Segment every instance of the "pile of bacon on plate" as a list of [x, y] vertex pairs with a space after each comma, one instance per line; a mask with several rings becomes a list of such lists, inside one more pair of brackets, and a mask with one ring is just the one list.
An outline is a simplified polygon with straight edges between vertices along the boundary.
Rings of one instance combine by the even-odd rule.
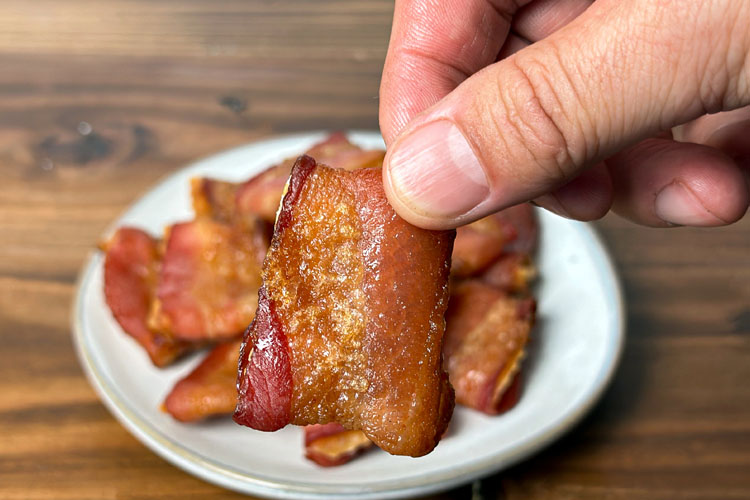
[[104, 289], [107, 303], [120, 326], [142, 346], [156, 367], [164, 367], [189, 352], [212, 347], [195, 369], [175, 385], [164, 401], [164, 409], [181, 422], [194, 422], [213, 416], [233, 414], [238, 423], [269, 432], [291, 424], [304, 426], [305, 456], [322, 466], [340, 465], [374, 444], [393, 454], [419, 456], [430, 452], [446, 431], [455, 403], [492, 415], [507, 411], [520, 399], [521, 363], [534, 319], [535, 303], [528, 286], [535, 273], [531, 260], [537, 241], [537, 226], [532, 207], [521, 204], [453, 231], [431, 231], [413, 227], [395, 214], [384, 196], [381, 179], [382, 151], [364, 150], [335, 133], [297, 159], [286, 160], [239, 184], [207, 178], [192, 179], [192, 198], [196, 219], [167, 227], [161, 240], [133, 227], [120, 227], [105, 244]]

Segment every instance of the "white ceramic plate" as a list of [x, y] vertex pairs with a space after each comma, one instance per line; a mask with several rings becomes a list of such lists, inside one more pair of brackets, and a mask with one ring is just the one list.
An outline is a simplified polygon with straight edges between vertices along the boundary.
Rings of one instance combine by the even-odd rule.
[[[158, 409], [174, 382], [190, 371], [199, 360], [196, 356], [166, 369], [156, 369], [134, 341], [123, 333], [106, 306], [103, 293], [102, 254], [92, 255], [82, 272], [73, 313], [74, 336], [81, 364], [99, 396], [116, 418], [146, 446], [180, 468], [215, 484], [249, 494], [280, 498], [389, 498], [431, 493], [463, 483], [512, 465], [552, 442], [582, 418], [604, 391], [613, 374], [623, 342], [624, 328], [623, 302], [615, 271], [602, 243], [589, 225], [563, 219], [540, 210], [541, 240], [537, 260], [541, 277], [537, 287], [539, 321], [524, 372], [524, 387], [520, 402], [506, 414], [492, 418], [460, 407], [455, 411], [450, 432], [432, 453], [419, 459], [392, 456], [376, 449], [343, 466], [323, 469], [302, 458], [302, 430], [290, 426], [276, 433], [264, 433], [237, 426], [229, 418], [200, 424], [180, 424]], [[326, 135], [322, 132], [281, 137], [251, 144], [213, 156], [171, 175], [131, 206], [112, 228], [128, 223], [160, 235], [164, 225], [192, 217], [189, 198], [189, 179], [200, 174], [239, 181], [282, 159], [297, 154]], [[350, 139], [367, 147], [384, 147], [380, 135], [370, 132], [353, 132]]]

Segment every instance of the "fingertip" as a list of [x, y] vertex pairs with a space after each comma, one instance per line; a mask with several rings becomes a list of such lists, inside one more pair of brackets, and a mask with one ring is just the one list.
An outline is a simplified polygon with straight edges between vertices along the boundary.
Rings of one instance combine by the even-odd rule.
[[534, 200], [538, 205], [564, 217], [582, 221], [593, 221], [601, 218], [609, 212], [613, 201], [613, 190], [611, 177], [604, 164], [599, 164], [583, 173], [565, 185]]
[[648, 140], [607, 161], [616, 187], [614, 194], [616, 212], [635, 222], [656, 227], [667, 227], [677, 225], [712, 227], [730, 224], [742, 218], [746, 212], [750, 201], [750, 194], [742, 172], [734, 161], [718, 150], [702, 145], [662, 140]]

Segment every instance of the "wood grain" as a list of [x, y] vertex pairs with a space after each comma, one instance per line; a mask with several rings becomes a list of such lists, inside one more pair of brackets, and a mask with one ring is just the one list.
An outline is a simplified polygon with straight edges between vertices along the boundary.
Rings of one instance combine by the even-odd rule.
[[[142, 192], [162, 176], [195, 159], [275, 133], [311, 129], [377, 128], [378, 82], [388, 39], [392, 3], [378, 0], [161, 1], [5, 0], [0, 11], [0, 394], [0, 499], [225, 499], [242, 497], [191, 477], [152, 454], [115, 422], [97, 399], [78, 366], [71, 343], [69, 313], [77, 271], [107, 225]], [[611, 388], [590, 416], [563, 440], [531, 459], [484, 481], [474, 497], [505, 499], [750, 499], [750, 218], [729, 228], [652, 230], [610, 216], [598, 223], [621, 271], [628, 304], [628, 338], [622, 363]], [[471, 487], [465, 486], [434, 498], [472, 498]]]

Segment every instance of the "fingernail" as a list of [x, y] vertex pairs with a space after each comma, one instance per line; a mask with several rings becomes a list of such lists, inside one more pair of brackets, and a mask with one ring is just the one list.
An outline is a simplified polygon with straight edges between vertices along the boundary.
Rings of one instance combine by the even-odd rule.
[[726, 223], [711, 213], [702, 205], [697, 197], [682, 183], [675, 181], [663, 188], [657, 195], [655, 202], [655, 213], [659, 218], [668, 223], [677, 225], [696, 226], [710, 226], [723, 225]]
[[403, 203], [419, 214], [434, 217], [455, 217], [465, 214], [485, 200], [489, 192], [488, 180], [478, 159], [465, 137], [454, 124], [446, 120], [437, 120], [420, 127], [395, 143], [389, 155], [387, 168], [393, 190]]

